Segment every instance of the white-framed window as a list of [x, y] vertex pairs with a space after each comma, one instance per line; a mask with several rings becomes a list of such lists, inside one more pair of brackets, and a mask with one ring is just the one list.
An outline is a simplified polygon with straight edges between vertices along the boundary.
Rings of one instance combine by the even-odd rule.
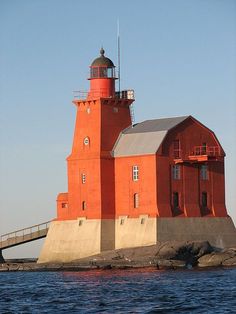
[[83, 174], [82, 172], [81, 177], [82, 184], [85, 184], [86, 180], [86, 176], [84, 172]]
[[139, 167], [136, 165], [132, 167], [132, 175], [133, 181], [138, 181], [139, 177]]
[[173, 165], [172, 168], [172, 178], [175, 180], [179, 180], [181, 177], [181, 170], [180, 165]]
[[200, 173], [200, 178], [203, 180], [208, 180], [208, 165], [204, 165], [206, 164], [202, 165], [201, 164]]
[[139, 195], [140, 194], [136, 193], [135, 192], [133, 200], [134, 202], [134, 208], [138, 208], [139, 206]]

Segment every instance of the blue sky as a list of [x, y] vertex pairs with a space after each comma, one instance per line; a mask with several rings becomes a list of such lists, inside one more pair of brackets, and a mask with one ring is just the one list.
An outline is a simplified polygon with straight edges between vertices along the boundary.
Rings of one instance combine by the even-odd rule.
[[[134, 88], [136, 97], [135, 106], [135, 118], [137, 122], [147, 119], [186, 115], [192, 115], [215, 132], [226, 152], [226, 197], [228, 212], [236, 220], [236, 199], [235, 195], [236, 179], [236, 14], [236, 2], [228, 0], [161, 0], [121, 0], [117, 1], [99, 0], [20, 0], [0, 0], [0, 142], [1, 146], [0, 165], [1, 176], [0, 181], [0, 234], [49, 220], [56, 216], [56, 194], [67, 190], [66, 159], [70, 152], [75, 118], [75, 109], [71, 102], [73, 98], [72, 90], [87, 90], [89, 66], [92, 60], [99, 55], [99, 50], [102, 44], [107, 54], [117, 65], [117, 18], [120, 22], [121, 48], [121, 88]], [[27, 256], [37, 256], [43, 241], [4, 251], [4, 257]]]

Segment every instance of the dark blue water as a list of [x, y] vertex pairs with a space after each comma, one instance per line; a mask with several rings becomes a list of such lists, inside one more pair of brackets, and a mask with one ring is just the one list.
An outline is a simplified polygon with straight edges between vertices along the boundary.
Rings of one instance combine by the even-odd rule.
[[163, 271], [143, 269], [141, 270], [116, 270], [77, 272], [18, 272], [0, 273], [0, 313], [106, 313], [202, 313], [236, 313], [236, 269], [219, 269], [215, 270]]

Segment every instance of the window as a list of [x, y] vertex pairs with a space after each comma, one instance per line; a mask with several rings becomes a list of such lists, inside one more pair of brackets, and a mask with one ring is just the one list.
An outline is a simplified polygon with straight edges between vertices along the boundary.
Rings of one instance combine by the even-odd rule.
[[133, 181], [138, 181], [139, 177], [139, 169], [137, 165], [136, 165], [132, 167], [132, 171]]
[[178, 192], [174, 192], [173, 195], [173, 207], [174, 209], [179, 208], [179, 196]]
[[173, 148], [174, 158], [177, 159], [181, 157], [180, 154], [180, 142], [177, 138], [177, 140], [174, 140], [173, 143]]
[[134, 208], [138, 208], [139, 206], [139, 197], [138, 193], [135, 193], [134, 196]]
[[98, 69], [100, 68], [96, 67], [92, 67], [91, 70], [91, 78], [97, 78], [98, 76]]
[[86, 180], [86, 175], [83, 173], [82, 172], [81, 177], [82, 184], [85, 184]]
[[100, 67], [99, 69], [100, 73], [100, 77], [107, 77], [107, 67]]
[[181, 176], [180, 169], [180, 165], [173, 165], [172, 168], [172, 176], [174, 180], [179, 180]]
[[82, 210], [85, 210], [86, 208], [86, 202], [84, 200], [82, 203]]
[[207, 151], [207, 145], [205, 141], [203, 144], [202, 142], [202, 154], [205, 155], [206, 155]]
[[201, 204], [203, 208], [207, 208], [207, 192], [202, 192]]
[[208, 166], [206, 165], [201, 165], [200, 172], [200, 178], [203, 180], [208, 180]]
[[88, 144], [89, 146], [89, 138], [87, 137], [85, 137], [83, 143], [85, 143], [83, 144], [87, 146]]
[[63, 208], [68, 208], [68, 204], [66, 203], [62, 203], [61, 206]]

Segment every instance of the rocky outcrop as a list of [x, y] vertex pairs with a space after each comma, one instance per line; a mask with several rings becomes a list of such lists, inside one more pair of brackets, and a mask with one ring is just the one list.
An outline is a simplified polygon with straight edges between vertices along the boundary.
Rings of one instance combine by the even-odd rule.
[[234, 248], [217, 251], [206, 241], [181, 242], [175, 241], [170, 241], [163, 243], [159, 243], [155, 245], [144, 247], [131, 248], [107, 251], [100, 254], [73, 261], [73, 263], [58, 263], [54, 264], [50, 263], [39, 264], [27, 261], [8, 261], [4, 264], [0, 264], [0, 271], [77, 271], [97, 269], [123, 269], [130, 268], [153, 267], [160, 269], [188, 269], [199, 266], [200, 267], [236, 266], [236, 248]]
[[210, 267], [229, 266], [236, 266], [236, 248], [229, 248], [231, 249], [226, 249], [219, 252], [212, 252], [211, 254], [207, 254], [198, 259], [198, 266], [201, 267]]
[[165, 243], [161, 245], [157, 253], [156, 252], [157, 260], [157, 267], [161, 269], [166, 268], [192, 267], [197, 265], [199, 258], [204, 255], [212, 252], [213, 250], [212, 246], [207, 241], [203, 241], [185, 242], [170, 241]]

